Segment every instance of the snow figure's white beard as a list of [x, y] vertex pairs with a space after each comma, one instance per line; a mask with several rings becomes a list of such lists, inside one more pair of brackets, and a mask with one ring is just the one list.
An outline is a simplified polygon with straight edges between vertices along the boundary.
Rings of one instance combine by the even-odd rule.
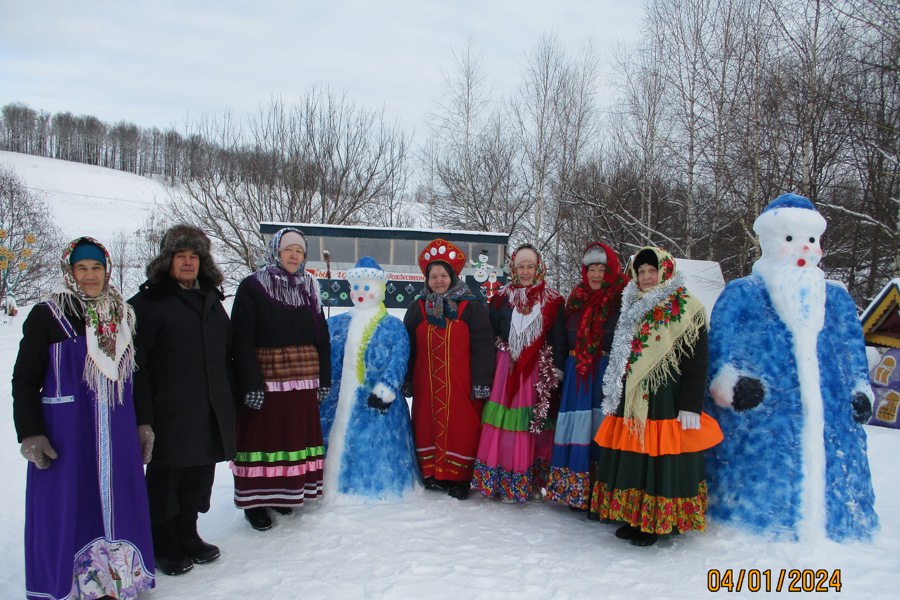
[[808, 334], [816, 338], [823, 327], [826, 290], [825, 277], [823, 271], [817, 267], [796, 267], [762, 258], [753, 265], [753, 272], [761, 277], [764, 281], [776, 312], [794, 336]]
[[801, 440], [803, 464], [799, 533], [800, 539], [806, 542], [824, 539], [826, 514], [825, 495], [825, 473], [826, 465], [824, 433], [824, 415], [817, 347], [818, 336], [824, 325], [826, 290], [824, 273], [817, 267], [799, 268], [763, 259], [754, 264], [753, 271], [764, 280], [776, 312], [792, 335], [803, 416]]

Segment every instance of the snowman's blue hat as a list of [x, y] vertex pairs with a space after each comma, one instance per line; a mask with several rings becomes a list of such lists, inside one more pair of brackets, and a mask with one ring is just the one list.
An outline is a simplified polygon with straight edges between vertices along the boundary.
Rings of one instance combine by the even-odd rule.
[[771, 202], [766, 207], [762, 212], [764, 213], [771, 210], [786, 208], [798, 208], [816, 211], [814, 204], [808, 198], [792, 193], [787, 193], [781, 195]]
[[827, 224], [825, 220], [808, 198], [792, 193], [787, 193], [778, 197], [769, 204], [756, 219], [753, 225], [754, 232], [760, 237], [777, 232], [777, 235], [781, 235], [784, 228], [805, 227], [819, 235], [825, 231]]
[[347, 279], [371, 279], [383, 281], [387, 281], [389, 277], [382, 267], [371, 256], [365, 256], [360, 259], [353, 268], [348, 270], [346, 276]]

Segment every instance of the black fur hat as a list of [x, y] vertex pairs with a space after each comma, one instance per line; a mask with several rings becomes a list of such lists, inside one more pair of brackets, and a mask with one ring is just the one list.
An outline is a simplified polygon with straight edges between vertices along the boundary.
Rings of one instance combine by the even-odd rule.
[[199, 228], [185, 224], [178, 224], [169, 228], [161, 239], [159, 255], [150, 262], [146, 269], [146, 274], [151, 283], [158, 284], [168, 277], [174, 255], [181, 251], [189, 250], [197, 253], [200, 259], [200, 267], [198, 278], [202, 287], [218, 288], [224, 280], [224, 275], [215, 262], [211, 254], [211, 242], [208, 236]]

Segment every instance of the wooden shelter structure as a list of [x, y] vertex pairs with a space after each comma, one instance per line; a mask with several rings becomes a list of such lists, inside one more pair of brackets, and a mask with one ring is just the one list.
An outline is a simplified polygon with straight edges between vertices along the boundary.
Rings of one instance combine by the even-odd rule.
[[900, 279], [892, 279], [883, 289], [870, 304], [860, 317], [866, 342], [868, 345], [900, 349]]

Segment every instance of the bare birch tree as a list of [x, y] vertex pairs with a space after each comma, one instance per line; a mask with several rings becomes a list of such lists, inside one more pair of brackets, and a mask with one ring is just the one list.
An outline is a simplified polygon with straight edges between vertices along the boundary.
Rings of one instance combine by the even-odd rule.
[[221, 119], [209, 118], [197, 124], [187, 140], [188, 168], [179, 185], [173, 186], [170, 219], [197, 224], [210, 234], [222, 251], [222, 264], [230, 278], [236, 280], [255, 268], [263, 255], [264, 241], [259, 229], [260, 221], [309, 222], [335, 224], [361, 223], [366, 208], [383, 202], [402, 188], [409, 137], [395, 125], [386, 123], [382, 111], [371, 111], [357, 107], [346, 98], [325, 89], [312, 89], [294, 106], [275, 98], [248, 123], [247, 132], [227, 114]]

